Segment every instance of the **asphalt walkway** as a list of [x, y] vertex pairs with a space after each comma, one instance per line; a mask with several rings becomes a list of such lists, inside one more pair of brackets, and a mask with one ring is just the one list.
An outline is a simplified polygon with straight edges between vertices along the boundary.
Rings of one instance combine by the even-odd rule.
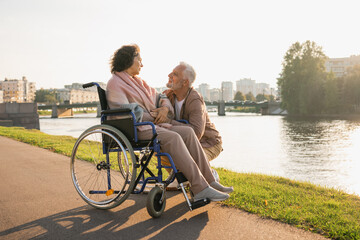
[[216, 203], [212, 203], [206, 206], [190, 212], [181, 194], [176, 192], [167, 192], [167, 204], [164, 214], [158, 219], [152, 219], [148, 214], [146, 208], [146, 194], [132, 195], [121, 205], [111, 210], [97, 210], [87, 205], [76, 192], [72, 183], [70, 175], [70, 158], [43, 149], [0, 136], [0, 239], [145, 239], [208, 239], [277, 239], [324, 239], [322, 236], [301, 230], [294, 227], [271, 220], [261, 218], [255, 215], [239, 210], [222, 206]]

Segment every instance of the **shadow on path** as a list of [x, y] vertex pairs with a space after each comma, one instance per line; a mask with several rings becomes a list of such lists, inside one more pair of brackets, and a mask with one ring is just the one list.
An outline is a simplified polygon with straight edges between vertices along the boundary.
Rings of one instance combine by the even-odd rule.
[[[176, 239], [176, 237], [183, 239], [198, 239], [201, 232], [209, 221], [208, 212], [202, 212], [188, 219], [182, 217], [189, 210], [183, 202], [179, 203], [166, 210], [160, 218], [154, 219], [149, 216], [144, 208], [144, 196], [131, 196], [128, 200], [131, 204], [121, 209], [121, 205], [111, 210], [98, 210], [86, 205], [46, 217], [18, 226], [0, 232], [0, 238], [6, 236], [10, 237], [21, 236], [34, 239], [57, 239], [55, 238], [68, 239], [141, 239], [145, 238], [152, 239]], [[31, 237], [26, 233], [30, 231]], [[145, 215], [147, 219], [142, 219]]]

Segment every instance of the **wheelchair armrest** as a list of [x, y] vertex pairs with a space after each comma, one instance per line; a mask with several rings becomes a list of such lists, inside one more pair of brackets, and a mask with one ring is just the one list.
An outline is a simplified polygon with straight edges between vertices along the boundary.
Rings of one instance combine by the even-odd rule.
[[[150, 125], [152, 129], [153, 136], [151, 140], [149, 141], [151, 142], [155, 140], [158, 134], [157, 135], [155, 124], [151, 122], [137, 122], [133, 125], [136, 126]], [[136, 137], [137, 135], [137, 130], [135, 127]]]
[[189, 124], [190, 123], [186, 120], [182, 119], [178, 120], [175, 121], [177, 121], [185, 124]]
[[131, 109], [127, 108], [119, 108], [117, 109], [113, 109], [103, 110], [102, 109], [101, 114], [109, 114], [124, 113], [130, 113], [131, 111]]

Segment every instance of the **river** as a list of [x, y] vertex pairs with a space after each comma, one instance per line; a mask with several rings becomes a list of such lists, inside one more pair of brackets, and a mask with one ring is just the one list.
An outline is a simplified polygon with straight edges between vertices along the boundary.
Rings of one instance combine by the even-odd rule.
[[[236, 172], [257, 173], [286, 177], [291, 179], [310, 182], [318, 185], [336, 188], [360, 196], [360, 183], [359, 179], [360, 167], [360, 121], [320, 119], [299, 119], [295, 120], [280, 116], [264, 116], [252, 114], [226, 113], [226, 117], [219, 117], [214, 113], [210, 113], [210, 117], [222, 136], [224, 150], [217, 159], [210, 162], [212, 166], [225, 168]], [[99, 124], [100, 119], [95, 117], [95, 114], [79, 114], [72, 118], [66, 118], [52, 119], [48, 117], [40, 117], [40, 131], [54, 135], [69, 135], [77, 138], [86, 128]]]

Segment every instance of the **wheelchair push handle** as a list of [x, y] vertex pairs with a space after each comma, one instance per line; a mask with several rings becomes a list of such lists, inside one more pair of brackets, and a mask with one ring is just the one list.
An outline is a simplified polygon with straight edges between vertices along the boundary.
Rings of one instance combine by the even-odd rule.
[[94, 86], [100, 87], [98, 83], [92, 82], [84, 84], [81, 86], [84, 88], [88, 88]]

